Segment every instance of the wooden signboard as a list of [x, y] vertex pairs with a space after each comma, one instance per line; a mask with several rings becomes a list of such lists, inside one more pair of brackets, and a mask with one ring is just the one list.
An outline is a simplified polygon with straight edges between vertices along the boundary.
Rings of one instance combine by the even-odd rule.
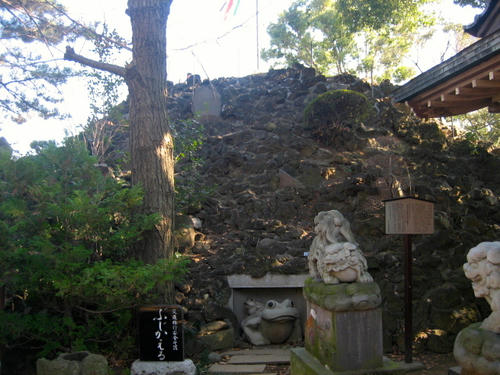
[[385, 207], [385, 222], [386, 234], [432, 234], [434, 231], [434, 203], [430, 201], [420, 199], [411, 197], [404, 197], [384, 201]]
[[179, 305], [166, 305], [164, 306], [153, 306], [141, 307], [139, 310], [139, 339], [140, 361], [184, 361], [184, 349], [182, 321], [182, 311]]
[[412, 318], [412, 255], [411, 234], [432, 234], [434, 231], [434, 204], [433, 202], [412, 197], [404, 197], [384, 201], [385, 207], [385, 226], [387, 234], [404, 234], [404, 240], [405, 254], [404, 261], [405, 277], [404, 281], [405, 297], [405, 363], [412, 363], [412, 341], [413, 337]]

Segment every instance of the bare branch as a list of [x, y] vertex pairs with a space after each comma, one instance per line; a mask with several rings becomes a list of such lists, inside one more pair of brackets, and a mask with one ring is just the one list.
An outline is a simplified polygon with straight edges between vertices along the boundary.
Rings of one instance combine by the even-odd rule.
[[64, 55], [65, 60], [77, 62], [83, 65], [118, 75], [124, 78], [127, 70], [123, 67], [111, 64], [101, 62], [86, 58], [86, 57], [76, 54], [73, 48], [67, 46], [66, 51]]

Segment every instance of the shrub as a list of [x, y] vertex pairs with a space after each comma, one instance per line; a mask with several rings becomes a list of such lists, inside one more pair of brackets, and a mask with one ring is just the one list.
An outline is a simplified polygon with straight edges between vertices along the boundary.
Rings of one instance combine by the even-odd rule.
[[193, 214], [199, 211], [204, 201], [211, 195], [215, 187], [209, 186], [204, 182], [200, 173], [201, 169], [204, 164], [204, 160], [200, 156], [200, 151], [205, 139], [205, 133], [203, 124], [194, 119], [188, 119], [186, 120], [179, 120], [171, 122], [171, 126], [175, 141], [175, 146], [174, 150], [176, 163], [175, 167], [176, 171], [175, 179], [176, 195], [175, 199], [177, 212], [181, 212], [185, 214]]
[[162, 260], [153, 265], [146, 265], [132, 258], [132, 247], [145, 231], [152, 228], [158, 219], [155, 215], [139, 215], [136, 209], [142, 202], [142, 191], [137, 187], [125, 188], [119, 181], [103, 176], [95, 166], [96, 159], [90, 156], [83, 144], [75, 139], [68, 139], [62, 148], [52, 143], [39, 144], [37, 154], [13, 160], [9, 153], [0, 153], [0, 286], [6, 290], [6, 308], [0, 312], [0, 347], [28, 349], [35, 348], [41, 356], [50, 356], [60, 351], [88, 350], [106, 353], [119, 353], [124, 356], [135, 355], [134, 307], [145, 304], [162, 302], [162, 289], [167, 281], [180, 279], [185, 268], [185, 260]]
[[315, 138], [327, 145], [337, 145], [344, 144], [353, 139], [353, 131], [362, 123], [375, 114], [373, 108], [366, 96], [358, 92], [350, 90], [333, 90], [320, 95], [305, 108], [304, 115], [304, 120], [306, 128], [311, 130]]

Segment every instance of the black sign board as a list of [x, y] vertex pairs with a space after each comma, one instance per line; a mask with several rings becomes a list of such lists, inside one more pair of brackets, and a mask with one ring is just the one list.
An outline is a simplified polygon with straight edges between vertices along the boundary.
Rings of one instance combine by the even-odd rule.
[[165, 305], [163, 306], [155, 306], [141, 307], [139, 310], [139, 339], [140, 361], [184, 361], [184, 349], [182, 321], [182, 311], [179, 305]]

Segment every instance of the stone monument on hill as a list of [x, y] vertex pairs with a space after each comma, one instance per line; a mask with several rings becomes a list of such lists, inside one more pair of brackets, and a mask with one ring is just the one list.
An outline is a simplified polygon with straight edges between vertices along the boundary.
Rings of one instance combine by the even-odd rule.
[[208, 84], [204, 84], [200, 86], [195, 88], [193, 93], [192, 104], [192, 112], [196, 115], [202, 117], [211, 116], [216, 117], [220, 116], [222, 104], [220, 95], [217, 91], [212, 85]]
[[485, 298], [490, 305], [492, 312], [483, 322], [475, 323], [464, 329], [458, 334], [454, 344], [454, 356], [461, 368], [457, 373], [464, 375], [500, 375], [500, 241], [496, 242], [483, 242], [470, 250], [467, 255], [467, 261], [464, 265], [465, 276], [471, 280], [475, 296], [481, 298]]
[[402, 370], [404, 366], [418, 368], [419, 364], [398, 364], [383, 358], [381, 295], [380, 290], [367, 270], [367, 263], [351, 230], [349, 221], [337, 210], [320, 212], [314, 219], [316, 236], [311, 245], [308, 257], [310, 278], [306, 280], [303, 291], [307, 304], [307, 320], [305, 326], [305, 348], [296, 348], [292, 350], [291, 363], [291, 375], [320, 374], [324, 375], [344, 373], [375, 374]]

